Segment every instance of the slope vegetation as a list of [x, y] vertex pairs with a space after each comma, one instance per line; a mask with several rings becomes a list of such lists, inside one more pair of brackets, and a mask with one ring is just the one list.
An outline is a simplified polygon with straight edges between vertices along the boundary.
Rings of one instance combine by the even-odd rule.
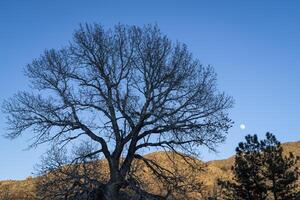
[[[194, 160], [203, 170], [196, 176], [198, 177], [194, 177], [193, 181], [199, 181], [203, 182], [204, 186], [205, 193], [208, 194], [212, 192], [217, 179], [221, 178], [224, 179], [231, 179], [233, 176], [231, 169], [234, 163], [234, 156], [226, 159], [210, 161], [205, 163], [199, 160]], [[19, 181], [10, 180], [4, 181], [0, 181], [0, 200], [32, 200], [37, 199], [36, 196], [35, 190], [38, 177], [36, 178], [29, 177], [25, 180]], [[137, 173], [139, 177], [141, 177], [144, 187], [148, 187], [151, 192], [159, 194], [163, 192], [163, 186], [158, 184], [154, 177], [146, 166], [140, 163], [139, 165]], [[160, 163], [163, 167], [167, 168], [171, 165], [170, 163], [170, 153], [160, 152], [156, 152], [146, 155], [145, 157], [156, 161]], [[291, 152], [295, 155], [300, 157], [300, 142], [289, 142], [282, 144], [285, 153], [288, 154]], [[185, 163], [180, 156], [176, 156], [172, 158], [179, 170], [188, 173], [190, 169], [183, 163]], [[298, 163], [298, 167], [300, 168], [300, 163]]]

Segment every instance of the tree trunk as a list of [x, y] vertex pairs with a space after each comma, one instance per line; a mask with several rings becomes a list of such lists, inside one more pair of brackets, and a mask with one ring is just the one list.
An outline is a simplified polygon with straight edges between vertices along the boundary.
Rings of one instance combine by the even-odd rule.
[[102, 187], [98, 188], [93, 199], [98, 200], [118, 200], [121, 198], [119, 198], [120, 196], [119, 187], [115, 184], [108, 183], [108, 184]]
[[106, 185], [105, 189], [104, 187], [104, 191], [103, 195], [104, 199], [102, 200], [119, 200], [119, 186], [113, 183], [111, 184]]
[[110, 175], [110, 179], [106, 185], [102, 188], [102, 198], [99, 199], [101, 200], [119, 200], [120, 194], [120, 185], [121, 177], [119, 171], [119, 159], [113, 158], [111, 158], [109, 162]]

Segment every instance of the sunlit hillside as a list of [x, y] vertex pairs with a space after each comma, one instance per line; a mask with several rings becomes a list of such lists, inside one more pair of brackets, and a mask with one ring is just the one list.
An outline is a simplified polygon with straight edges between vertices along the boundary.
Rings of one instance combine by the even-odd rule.
[[[232, 177], [231, 167], [234, 162], [234, 156], [230, 157], [230, 158], [222, 160], [216, 160], [205, 163], [199, 160], [193, 161], [198, 164], [204, 170], [195, 177], [191, 177], [193, 181], [200, 181], [204, 183], [203, 191], [204, 190], [204, 194], [208, 194], [212, 192], [215, 183], [218, 178], [227, 179], [231, 179]], [[36, 199], [35, 188], [38, 178], [32, 178], [30, 177], [25, 180], [21, 181], [15, 181], [11, 180], [7, 181], [0, 181], [0, 200], [32, 200]], [[160, 162], [162, 166], [168, 168], [170, 165], [170, 161], [169, 157], [173, 156], [171, 160], [175, 161], [178, 168], [179, 172], [180, 170], [188, 175], [190, 169], [185, 163], [180, 156], [175, 156], [168, 153], [160, 152], [155, 152], [145, 156], [146, 158], [150, 158]], [[151, 192], [158, 194], [164, 192], [162, 186], [158, 184], [155, 179], [147, 169], [144, 165], [139, 165], [139, 169], [137, 175], [142, 179], [144, 184], [148, 186]], [[300, 142], [289, 142], [282, 145], [285, 153], [292, 152], [295, 156], [300, 156]], [[300, 163], [298, 163], [298, 167], [300, 167]]]

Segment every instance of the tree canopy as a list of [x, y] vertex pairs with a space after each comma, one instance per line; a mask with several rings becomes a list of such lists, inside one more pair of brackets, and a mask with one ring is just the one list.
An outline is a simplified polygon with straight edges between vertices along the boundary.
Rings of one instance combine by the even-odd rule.
[[299, 157], [295, 157], [291, 152], [288, 156], [283, 154], [283, 149], [280, 143], [272, 133], [266, 133], [266, 139], [259, 141], [257, 135], [246, 135], [246, 142], [239, 143], [236, 152], [235, 164], [233, 167], [234, 181], [219, 181], [221, 188], [223, 198], [227, 199], [250, 200], [255, 199], [262, 200], [266, 199], [279, 200], [296, 200], [300, 198], [300, 193], [297, 182], [298, 181], [300, 172], [296, 165], [299, 160]]
[[[82, 156], [103, 155], [109, 165], [110, 177], [103, 190], [105, 199], [116, 200], [121, 188], [128, 187], [130, 180], [129, 176], [133, 159], [139, 159], [153, 166], [154, 164], [142, 156], [143, 150], [158, 149], [171, 151], [183, 156], [194, 156], [198, 154], [197, 147], [203, 145], [211, 149], [224, 140], [232, 122], [228, 116], [228, 111], [232, 106], [233, 102], [232, 98], [217, 90], [216, 79], [216, 74], [211, 66], [203, 66], [189, 51], [186, 45], [179, 42], [172, 42], [166, 35], [162, 34], [157, 26], [147, 25], [143, 27], [119, 25], [107, 30], [97, 24], [80, 26], [74, 33], [73, 40], [66, 47], [56, 50], [52, 49], [48, 50], [25, 67], [25, 74], [30, 80], [33, 91], [22, 91], [6, 101], [3, 106], [8, 118], [8, 137], [15, 138], [28, 131], [34, 138], [33, 146], [48, 142], [54, 143], [57, 148], [76, 141], [81, 138], [88, 138], [100, 146], [99, 148]], [[150, 167], [158, 177], [163, 174], [155, 167]]]

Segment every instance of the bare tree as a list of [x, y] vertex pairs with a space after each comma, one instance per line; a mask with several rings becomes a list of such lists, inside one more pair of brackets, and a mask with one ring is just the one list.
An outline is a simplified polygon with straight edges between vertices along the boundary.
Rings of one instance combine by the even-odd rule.
[[67, 200], [80, 200], [78, 199], [94, 200], [97, 193], [97, 189], [103, 186], [108, 174], [104, 169], [108, 169], [107, 165], [99, 159], [98, 155], [91, 155], [90, 153], [95, 149], [92, 144], [88, 142], [85, 142], [73, 148], [71, 155], [69, 155], [66, 148], [57, 148], [54, 146], [50, 148], [42, 158], [41, 163], [38, 164], [36, 168], [38, 177], [35, 185], [36, 187], [38, 199]]
[[[216, 87], [216, 74], [211, 66], [206, 67], [201, 65], [198, 60], [193, 57], [184, 44], [171, 42], [168, 37], [162, 34], [157, 26], [150, 25], [142, 27], [118, 25], [113, 29], [106, 30], [98, 24], [81, 26], [74, 34], [74, 38], [67, 47], [59, 50], [48, 50], [26, 67], [25, 74], [31, 81], [34, 92], [20, 92], [5, 102], [3, 107], [8, 117], [8, 136], [15, 139], [29, 129], [36, 139], [32, 145], [55, 141], [56, 145], [64, 145], [85, 136], [102, 146], [93, 154], [102, 154], [108, 162], [109, 166], [110, 177], [103, 189], [105, 199], [117, 200], [120, 189], [127, 186], [132, 163], [134, 159], [139, 159], [147, 163], [141, 152], [146, 149], [167, 149], [184, 157], [198, 154], [197, 147], [203, 145], [211, 149], [224, 140], [227, 132], [232, 123], [228, 116], [228, 110], [232, 105], [232, 98], [218, 91]], [[154, 173], [160, 175], [159, 170]]]
[[[37, 166], [37, 177], [35, 183], [38, 199], [69, 200], [77, 200], [81, 199], [94, 200], [97, 196], [101, 196], [102, 191], [99, 191], [98, 188], [102, 188], [109, 179], [108, 164], [106, 160], [102, 160], [96, 155], [90, 156], [90, 152], [95, 149], [91, 143], [84, 142], [69, 154], [66, 148], [58, 149], [54, 146], [46, 152], [41, 161]], [[176, 154], [171, 152], [159, 153], [150, 154], [142, 158], [144, 161], [135, 159], [132, 164], [130, 172], [127, 177], [127, 186], [120, 194], [123, 200], [146, 200], [169, 199], [176, 200], [188, 198], [192, 200], [197, 200], [203, 197], [202, 193], [203, 187], [203, 183], [199, 177], [203, 170], [201, 161], [190, 159], [186, 161]], [[147, 172], [147, 168], [154, 169], [149, 172]], [[155, 157], [149, 158], [152, 154]]]

